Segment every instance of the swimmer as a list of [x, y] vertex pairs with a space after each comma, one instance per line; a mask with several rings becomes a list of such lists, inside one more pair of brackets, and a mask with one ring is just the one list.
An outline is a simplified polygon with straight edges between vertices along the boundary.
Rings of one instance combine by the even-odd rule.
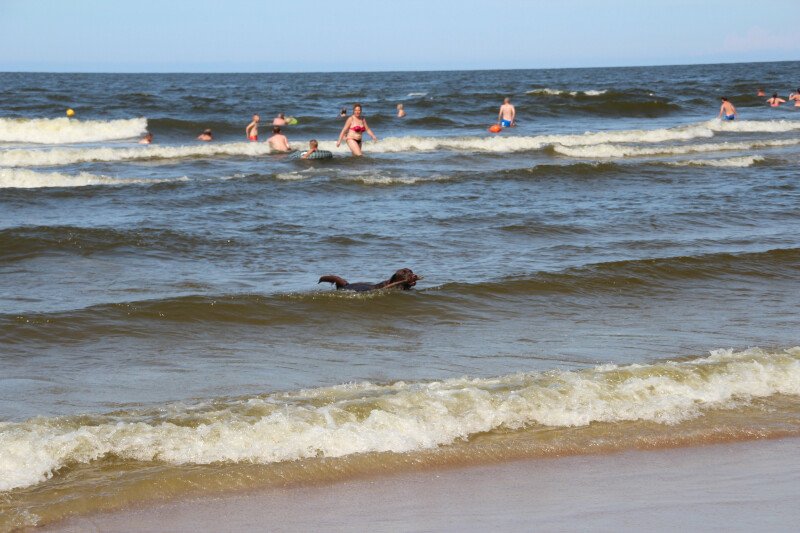
[[273, 125], [276, 126], [284, 126], [288, 124], [285, 118], [285, 114], [283, 113], [279, 113], [277, 117], [273, 119]]
[[205, 129], [199, 136], [198, 134], [197, 140], [208, 142], [213, 140], [213, 135], [211, 130], [209, 129]]
[[249, 140], [254, 142], [258, 140], [258, 124], [260, 120], [260, 115], [254, 114], [251, 121], [246, 128], [246, 135]]
[[766, 96], [766, 95], [763, 88], [759, 88], [757, 91], [757, 97], [761, 97]]
[[510, 102], [510, 98], [506, 97], [504, 101], [499, 110], [497, 124], [504, 128], [509, 127], [515, 126], [515, 108]]
[[138, 143], [148, 145], [152, 143], [153, 138], [153, 134], [149, 132], [147, 132], [144, 136]]
[[793, 101], [795, 102], [794, 106], [796, 107], [800, 107], [800, 88], [798, 88], [796, 92], [791, 94], [789, 97], [789, 101]]
[[304, 153], [300, 156], [304, 159], [306, 159], [314, 153], [318, 151], [318, 141], [314, 139], [313, 139], [309, 141], [309, 150]]
[[291, 151], [288, 141], [285, 135], [282, 134], [280, 126], [273, 126], [273, 134], [268, 140], [269, 145], [273, 150], [281, 152], [287, 152]]
[[728, 101], [727, 97], [721, 97], [722, 105], [721, 103], [720, 111], [717, 118], [722, 118], [725, 120], [734, 120], [738, 114], [735, 108], [732, 103]]
[[347, 116], [347, 108], [345, 107], [343, 107], [340, 112], [339, 117], [342, 118], [346, 118]]
[[777, 93], [773, 93], [772, 97], [766, 100], [767, 103], [772, 107], [777, 107], [781, 104], [786, 102], [787, 101], [783, 99], [778, 97]]
[[398, 104], [397, 105], [397, 116], [398, 118], [402, 118], [406, 116], [406, 112], [404, 111], [404, 107], [402, 103]]
[[363, 132], [367, 132], [371, 136], [374, 141], [378, 140], [368, 125], [365, 118], [362, 115], [362, 108], [361, 104], [355, 104], [353, 108], [353, 113], [346, 121], [335, 146], [339, 147], [346, 134], [346, 142], [351, 151], [354, 156], [362, 156], [362, 142]]

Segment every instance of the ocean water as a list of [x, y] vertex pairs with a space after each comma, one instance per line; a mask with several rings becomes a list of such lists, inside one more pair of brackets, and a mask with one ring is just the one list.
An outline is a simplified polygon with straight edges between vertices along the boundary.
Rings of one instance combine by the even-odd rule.
[[[758, 87], [784, 94], [796, 87], [799, 62], [638, 68], [401, 73], [120, 75], [0, 73], [0, 530], [52, 522], [66, 516], [200, 493], [342, 479], [356, 475], [530, 457], [800, 435], [800, 107], [769, 108], [755, 93]], [[271, 118], [280, 111], [299, 119], [284, 131], [295, 148], [315, 137], [334, 159], [307, 162], [271, 152], [265, 142]], [[404, 266], [425, 277], [414, 290], [350, 294], [316, 282], [324, 273], [376, 283]], [[338, 110], [359, 101], [379, 142], [365, 141], [365, 158], [356, 159], [334, 143], [342, 124]], [[495, 135], [487, 132], [505, 95], [516, 105], [519, 125]], [[715, 121], [721, 95], [730, 97], [741, 115], [734, 123]], [[261, 142], [246, 143], [244, 129], [254, 112], [262, 116]], [[211, 144], [194, 140], [205, 127], [216, 133]], [[149, 147], [135, 142], [147, 130], [156, 137]], [[403, 103], [409, 116], [396, 119], [395, 104]]]

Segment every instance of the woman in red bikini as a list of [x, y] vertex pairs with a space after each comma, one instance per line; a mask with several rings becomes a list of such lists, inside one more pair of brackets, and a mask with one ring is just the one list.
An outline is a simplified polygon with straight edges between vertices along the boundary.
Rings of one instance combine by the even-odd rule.
[[366, 119], [361, 116], [362, 108], [361, 104], [355, 104], [353, 108], [353, 113], [346, 121], [335, 146], [339, 147], [346, 135], [346, 143], [355, 157], [364, 155], [361, 148], [363, 132], [367, 132], [375, 142], [377, 138], [367, 124]]

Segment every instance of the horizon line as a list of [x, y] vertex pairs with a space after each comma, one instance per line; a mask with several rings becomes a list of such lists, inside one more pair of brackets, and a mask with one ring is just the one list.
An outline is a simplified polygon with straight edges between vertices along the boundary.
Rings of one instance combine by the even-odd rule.
[[489, 68], [400, 69], [377, 70], [334, 70], [262, 71], [217, 70], [207, 71], [200, 70], [184, 71], [179, 70], [171, 71], [112, 71], [48, 70], [0, 70], [0, 74], [129, 74], [133, 75], [146, 74], [328, 74], [351, 73], [408, 73], [461, 72], [491, 72], [537, 70], [581, 70], [604, 69], [648, 68], [692, 66], [732, 65], [743, 64], [793, 63], [800, 62], [800, 58], [790, 60], [758, 61], [731, 61], [684, 63], [670, 63], [605, 66], [537, 67]]

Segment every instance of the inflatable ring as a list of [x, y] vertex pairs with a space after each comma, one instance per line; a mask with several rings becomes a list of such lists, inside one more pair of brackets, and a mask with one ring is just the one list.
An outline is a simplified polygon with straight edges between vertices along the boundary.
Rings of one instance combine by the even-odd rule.
[[[309, 160], [324, 159], [329, 159], [333, 158], [333, 153], [329, 151], [325, 150], [318, 150], [305, 159]], [[303, 159], [303, 155], [307, 152], [305, 151], [297, 151], [292, 154], [292, 159]]]

